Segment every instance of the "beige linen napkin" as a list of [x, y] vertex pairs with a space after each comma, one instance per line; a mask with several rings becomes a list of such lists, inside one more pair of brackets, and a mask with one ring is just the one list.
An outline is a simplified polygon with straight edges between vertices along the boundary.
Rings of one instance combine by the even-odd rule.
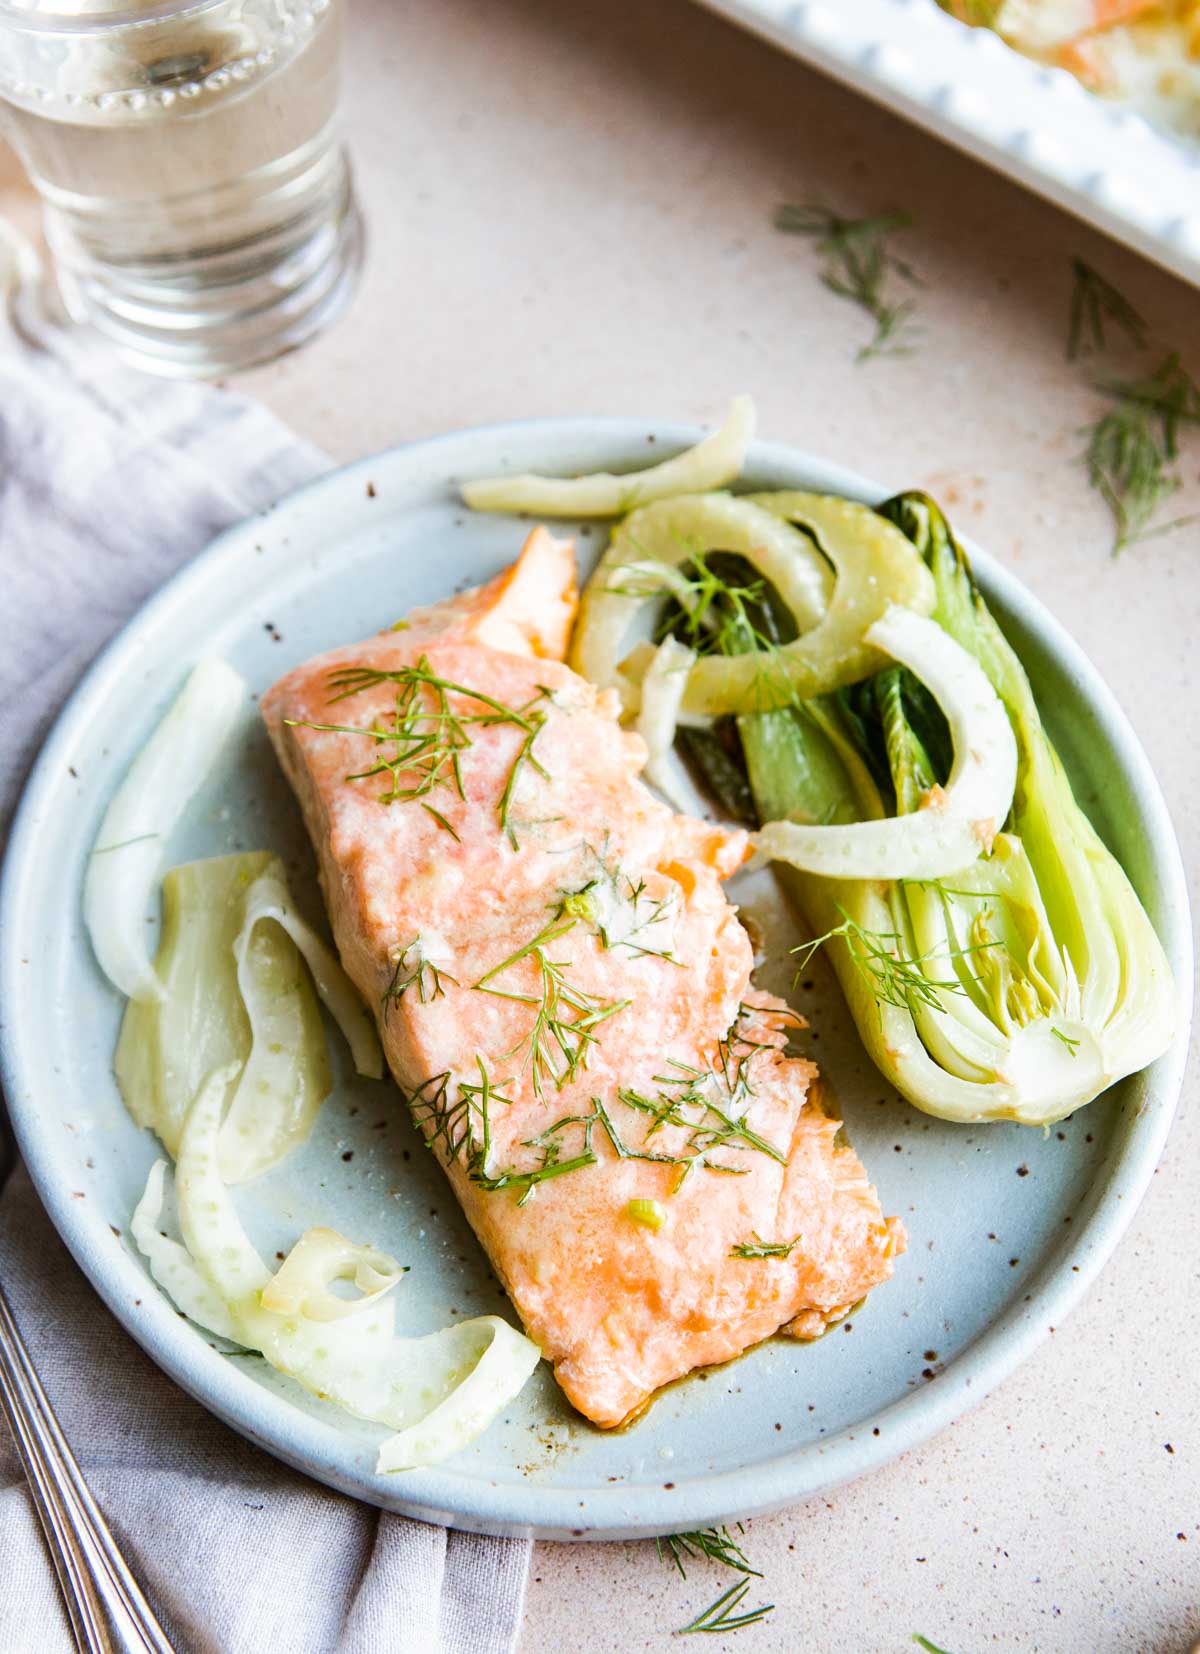
[[[528, 1572], [529, 1543], [463, 1535], [379, 1512], [308, 1481], [234, 1435], [162, 1376], [109, 1314], [57, 1239], [22, 1167], [0, 1192], [0, 1276], [60, 1421], [129, 1560], [181, 1654], [318, 1654], [506, 1654], [516, 1646]], [[326, 469], [329, 462], [254, 402], [214, 387], [153, 381], [117, 366], [103, 348], [40, 314], [26, 252], [10, 258], [14, 325], [0, 349], [0, 847], [5, 840], [23, 776], [62, 701], [98, 649], [159, 584], [224, 528]], [[0, 1648], [7, 1654], [53, 1654], [73, 1646], [15, 1450], [0, 1424]]]

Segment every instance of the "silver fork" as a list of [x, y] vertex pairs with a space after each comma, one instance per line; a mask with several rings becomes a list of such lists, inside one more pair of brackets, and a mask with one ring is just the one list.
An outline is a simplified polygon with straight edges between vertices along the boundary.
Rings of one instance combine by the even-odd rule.
[[[75, 1641], [82, 1654], [174, 1654], [173, 1648], [128, 1567], [68, 1445], [26, 1349], [5, 1294], [0, 1287], [0, 1406], [10, 1427], [28, 1482], [63, 1596]], [[0, 1189], [16, 1160], [4, 1096], [0, 1092]]]
[[16, 1442], [63, 1595], [76, 1643], [83, 1654], [174, 1654], [171, 1645], [125, 1561], [69, 1447], [26, 1350], [5, 1295], [0, 1288], [0, 1403]]

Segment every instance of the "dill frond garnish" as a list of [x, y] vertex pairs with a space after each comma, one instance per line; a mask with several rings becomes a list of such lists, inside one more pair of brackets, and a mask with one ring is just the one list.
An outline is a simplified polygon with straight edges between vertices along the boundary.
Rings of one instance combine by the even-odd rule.
[[[576, 916], [554, 917], [535, 937], [472, 984], [476, 990], [531, 1006], [535, 1014], [529, 1033], [507, 1054], [510, 1058], [525, 1050], [535, 1095], [542, 1100], [548, 1083], [559, 1091], [586, 1067], [591, 1046], [596, 1043], [595, 1028], [631, 1004], [631, 1000], [606, 1001], [571, 983], [567, 975], [571, 962], [552, 960], [546, 949], [578, 924]], [[527, 958], [537, 967], [536, 992], [525, 993], [488, 986], [495, 978]]]
[[674, 1634], [693, 1634], [697, 1633], [720, 1634], [737, 1630], [761, 1621], [774, 1609], [774, 1604], [767, 1604], [742, 1612], [738, 1612], [750, 1588], [750, 1579], [746, 1578], [731, 1587], [685, 1626], [679, 1628]]
[[[494, 1082], [482, 1058], [476, 1055], [479, 1080], [454, 1082], [449, 1072], [431, 1077], [409, 1095], [408, 1102], [415, 1121], [422, 1129], [431, 1152], [440, 1145], [446, 1165], [458, 1161], [465, 1165], [470, 1180], [490, 1193], [520, 1189], [519, 1205], [524, 1205], [538, 1185], [550, 1179], [597, 1163], [591, 1141], [596, 1115], [564, 1117], [521, 1146], [541, 1150], [541, 1160], [529, 1168], [508, 1167], [497, 1172], [490, 1170], [492, 1150], [492, 1108], [497, 1102], [510, 1107], [512, 1100], [499, 1089], [508, 1082]], [[564, 1160], [559, 1134], [572, 1126], [583, 1126], [583, 1142], [581, 1152]]]
[[[670, 948], [655, 948], [635, 939], [654, 926], [664, 921], [677, 899], [672, 893], [657, 900], [647, 894], [644, 877], [635, 884], [626, 874], [618, 873], [613, 877], [619, 899], [622, 895], [630, 906], [632, 922], [624, 934], [613, 938], [610, 927], [597, 923], [596, 930], [603, 948], [627, 947], [636, 956], [657, 957], [673, 964], [680, 964]], [[644, 898], [647, 910], [643, 915], [640, 911]]]
[[1177, 353], [1171, 353], [1144, 381], [1112, 381], [1102, 388], [1115, 399], [1112, 407], [1089, 427], [1084, 458], [1090, 481], [1109, 506], [1117, 528], [1112, 552], [1116, 556], [1131, 543], [1176, 529], [1196, 519], [1193, 515], [1150, 527], [1157, 509], [1181, 484], [1167, 467], [1178, 455], [1179, 425], [1200, 423], [1200, 388], [1184, 368]]
[[688, 550], [688, 560], [682, 565], [668, 565], [651, 556], [623, 564], [613, 570], [611, 583], [601, 589], [626, 597], [647, 598], [666, 596], [669, 600], [655, 628], [654, 640], [658, 645], [671, 635], [699, 655], [753, 654], [757, 660], [755, 669], [764, 706], [793, 699], [790, 678], [779, 658], [778, 639], [764, 631], [756, 616], [767, 617], [767, 581], [760, 579], [744, 582], [724, 578], [709, 559], [730, 557], [729, 553]]
[[803, 1237], [798, 1236], [790, 1242], [764, 1242], [754, 1232], [751, 1242], [735, 1244], [731, 1249], [729, 1257], [741, 1259], [777, 1258], [787, 1259]]
[[445, 982], [458, 986], [458, 980], [447, 971], [433, 964], [423, 953], [422, 939], [419, 935], [394, 955], [395, 969], [392, 979], [383, 995], [384, 1013], [385, 1019], [393, 1006], [411, 989], [415, 991], [420, 1003], [425, 1004], [443, 996]]
[[1051, 1034], [1067, 1048], [1073, 1057], [1077, 1055], [1081, 1040], [1067, 1035], [1061, 1029], [1051, 1028]]
[[[520, 1189], [522, 1206], [542, 1182], [598, 1163], [593, 1134], [599, 1127], [617, 1159], [674, 1167], [679, 1173], [672, 1191], [676, 1193], [689, 1173], [697, 1167], [716, 1173], [743, 1175], [746, 1169], [709, 1158], [719, 1149], [744, 1148], [767, 1154], [782, 1165], [787, 1158], [740, 1120], [733, 1119], [696, 1089], [698, 1082], [712, 1077], [699, 1072], [687, 1078], [684, 1094], [673, 1096], [661, 1091], [655, 1100], [623, 1087], [617, 1099], [632, 1111], [652, 1118], [640, 1148], [628, 1143], [599, 1096], [591, 1097], [591, 1113], [564, 1116], [535, 1136], [522, 1141], [521, 1147], [538, 1151], [540, 1159], [526, 1167], [491, 1168], [493, 1107], [513, 1104], [502, 1088], [510, 1082], [494, 1080], [477, 1054], [478, 1080], [455, 1080], [449, 1071], [431, 1077], [408, 1095], [409, 1108], [431, 1151], [440, 1148], [446, 1164], [461, 1162], [472, 1182], [489, 1192]], [[659, 1152], [648, 1147], [651, 1136], [665, 1124], [681, 1128], [688, 1134], [680, 1153]], [[566, 1156], [564, 1135], [573, 1127], [579, 1132], [577, 1151]]]
[[694, 1078], [690, 1073], [677, 1079], [658, 1076], [661, 1085], [682, 1087], [677, 1093], [661, 1089], [653, 1099], [627, 1086], [619, 1089], [618, 1098], [625, 1106], [652, 1119], [646, 1133], [646, 1142], [667, 1125], [687, 1131], [686, 1154], [674, 1156], [630, 1152], [622, 1157], [663, 1160], [681, 1167], [676, 1192], [692, 1169], [699, 1167], [715, 1172], [742, 1175], [744, 1168], [709, 1159], [712, 1154], [728, 1147], [753, 1149], [785, 1165], [787, 1157], [751, 1128], [744, 1118], [734, 1118], [707, 1095], [704, 1085], [714, 1077], [700, 1072]]
[[[761, 1578], [762, 1574], [751, 1566], [744, 1552], [725, 1525], [664, 1536], [655, 1541], [659, 1559], [673, 1563], [682, 1578], [687, 1578], [683, 1559], [708, 1558], [745, 1575]], [[744, 1525], [738, 1523], [738, 1535], [744, 1535]]]
[[749, 1065], [757, 1054], [778, 1050], [774, 1042], [756, 1040], [747, 1035], [742, 1028], [743, 1022], [754, 1015], [754, 1008], [740, 1002], [728, 1031], [717, 1042], [714, 1070], [724, 1083], [726, 1093], [732, 1102], [754, 1094], [754, 1089], [748, 1077]]
[[446, 1165], [459, 1158], [472, 1141], [472, 1134], [468, 1102], [453, 1085], [451, 1072], [445, 1071], [428, 1077], [408, 1094], [407, 1101], [411, 1114], [425, 1136], [427, 1147], [434, 1151], [440, 1143]]
[[1119, 402], [1088, 429], [1088, 441], [1084, 457], [1090, 483], [1102, 496], [1114, 519], [1116, 531], [1112, 549], [1114, 556], [1144, 536], [1148, 526], [1162, 502], [1179, 488], [1179, 481], [1167, 471], [1166, 457], [1150, 411], [1139, 403]]
[[1104, 383], [1101, 388], [1121, 401], [1145, 407], [1159, 419], [1164, 452], [1169, 459], [1177, 458], [1180, 424], [1200, 424], [1200, 387], [1183, 365], [1180, 352], [1169, 352], [1152, 372], [1142, 380], [1115, 380]]
[[947, 1654], [947, 1651], [940, 1648], [920, 1633], [913, 1633], [911, 1641], [930, 1654]]
[[1168, 466], [1178, 457], [1180, 426], [1200, 424], [1200, 387], [1184, 367], [1178, 351], [1166, 354], [1152, 373], [1140, 380], [1110, 380], [1098, 387], [1113, 400], [1109, 409], [1086, 428], [1087, 444], [1083, 457], [1090, 481], [1108, 505], [1116, 527], [1113, 555], [1138, 541], [1174, 530], [1196, 520], [1194, 515], [1153, 524], [1156, 511], [1181, 485]]
[[743, 652], [749, 648], [771, 651], [775, 643], [754, 624], [752, 615], [761, 605], [766, 589], [766, 582], [760, 579], [741, 584], [723, 579], [712, 567], [705, 552], [699, 548], [690, 555], [686, 569], [674, 570], [669, 589], [683, 611], [682, 620], [669, 614], [663, 617], [656, 632], [656, 641], [662, 642], [671, 630], [684, 639], [698, 654], [727, 654]]
[[1103, 351], [1106, 347], [1105, 323], [1113, 323], [1137, 348], [1144, 348], [1147, 340], [1147, 324], [1128, 300], [1110, 283], [1082, 259], [1075, 257], [1070, 261], [1075, 283], [1072, 294], [1066, 353], [1068, 360], [1075, 360], [1086, 351]]
[[[1178, 458], [1180, 426], [1200, 424], [1200, 387], [1184, 366], [1179, 351], [1166, 353], [1151, 372], [1141, 379], [1109, 379], [1096, 385], [1110, 400], [1110, 407], [1083, 429], [1087, 440], [1082, 458], [1091, 486], [1103, 497], [1115, 523], [1113, 556], [1139, 540], [1166, 533], [1196, 520], [1194, 515], [1159, 523], [1153, 521], [1162, 504], [1180, 487], [1180, 479], [1169, 467]], [[1078, 257], [1071, 260], [1075, 281], [1071, 304], [1066, 353], [1071, 361], [1087, 350], [1099, 353], [1107, 347], [1107, 325], [1120, 329], [1129, 343], [1141, 350], [1148, 346], [1148, 327], [1143, 317], [1115, 287]]]
[[941, 992], [966, 994], [967, 989], [957, 977], [931, 978], [920, 967], [933, 958], [953, 960], [999, 944], [988, 940], [965, 947], [914, 955], [903, 952], [904, 940], [896, 931], [870, 931], [848, 915], [839, 904], [842, 922], [822, 935], [792, 950], [800, 959], [796, 974], [797, 979], [804, 973], [816, 952], [826, 943], [836, 938], [845, 939], [852, 963], [866, 981], [876, 1001], [915, 1014], [920, 1006], [939, 1012], [944, 1009], [940, 996]]
[[[472, 729], [510, 724], [525, 734], [497, 805], [501, 829], [515, 851], [519, 846], [511, 814], [516, 783], [527, 765], [543, 779], [550, 779], [533, 749], [547, 716], [539, 704], [550, 697], [545, 687], [523, 708], [514, 709], [477, 690], [437, 676], [424, 655], [414, 665], [386, 671], [364, 666], [348, 666], [330, 674], [331, 705], [387, 683], [396, 685], [395, 703], [388, 720], [367, 727], [299, 720], [285, 720], [314, 730], [362, 736], [376, 744], [377, 762], [346, 777], [349, 782], [386, 777], [389, 783], [379, 795], [381, 803], [419, 802], [438, 825], [457, 840], [459, 836], [445, 816], [426, 800], [439, 787], [449, 787], [461, 800], [466, 798], [462, 774], [462, 755], [472, 744]], [[466, 711], [453, 705], [452, 695], [478, 704], [483, 711]]]
[[912, 347], [905, 334], [915, 307], [913, 300], [894, 301], [887, 295], [888, 277], [891, 272], [912, 285], [922, 285], [912, 267], [888, 250], [888, 239], [893, 233], [911, 227], [913, 221], [909, 213], [894, 211], [860, 219], [846, 219], [822, 206], [785, 204], [776, 209], [774, 226], [782, 232], [816, 238], [817, 251], [825, 260], [820, 280], [833, 292], [860, 306], [875, 321], [875, 336], [856, 354], [859, 363], [879, 354], [904, 354]]

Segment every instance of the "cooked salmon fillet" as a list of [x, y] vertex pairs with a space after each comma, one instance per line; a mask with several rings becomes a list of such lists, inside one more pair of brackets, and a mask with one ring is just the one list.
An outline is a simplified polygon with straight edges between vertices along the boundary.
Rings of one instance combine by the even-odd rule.
[[882, 1210], [859, 1161], [813, 1095], [814, 1065], [784, 1052], [793, 1014], [751, 984], [752, 946], [720, 884], [748, 855], [747, 835], [673, 813], [638, 780], [645, 744], [619, 726], [617, 703], [562, 664], [576, 599], [572, 547], [537, 529], [514, 568], [480, 589], [413, 613], [403, 627], [325, 654], [290, 673], [264, 697], [263, 714], [316, 846], [332, 927], [345, 967], [374, 1010], [392, 1072], [523, 1321], [573, 1405], [599, 1426], [618, 1426], [661, 1386], [697, 1367], [726, 1360], [780, 1330], [811, 1338], [889, 1274], [904, 1233]]

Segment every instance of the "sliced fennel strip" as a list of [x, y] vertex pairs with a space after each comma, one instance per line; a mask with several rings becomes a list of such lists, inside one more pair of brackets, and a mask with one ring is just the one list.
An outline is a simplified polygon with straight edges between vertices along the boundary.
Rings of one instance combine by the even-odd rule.
[[688, 674], [696, 658], [693, 651], [673, 638], [668, 638], [659, 647], [642, 683], [641, 703], [634, 728], [646, 743], [648, 754], [643, 776], [677, 811], [697, 813], [694, 805], [702, 802], [674, 745], [677, 725]]
[[379, 1079], [383, 1074], [383, 1054], [373, 1021], [361, 998], [333, 953], [296, 911], [285, 880], [272, 870], [257, 879], [247, 898], [247, 928], [263, 920], [274, 920], [287, 934], [299, 950], [309, 968], [318, 994], [349, 1044], [357, 1072], [365, 1077]]
[[923, 809], [891, 819], [824, 826], [784, 821], [769, 822], [754, 839], [766, 856], [826, 878], [862, 880], [933, 880], [958, 873], [990, 850], [1011, 809], [1017, 773], [1017, 747], [1006, 712], [978, 663], [932, 619], [893, 607], [867, 631], [866, 641], [907, 666], [935, 696], [949, 722], [954, 749], [954, 763], [946, 786], [927, 796]]
[[177, 1153], [184, 1120], [200, 1081], [216, 1066], [229, 1062], [245, 1064], [221, 1131], [222, 1175], [237, 1184], [268, 1171], [306, 1138], [332, 1084], [326, 1029], [305, 960], [315, 963], [317, 978], [343, 1029], [357, 1045], [358, 1066], [377, 1076], [382, 1066], [378, 1043], [361, 1000], [334, 957], [296, 915], [280, 861], [268, 852], [249, 852], [184, 864], [168, 872], [163, 884], [163, 925], [155, 968], [168, 996], [163, 1001], [131, 1001], [127, 1006], [114, 1066], [125, 1102], [138, 1124], [155, 1131], [172, 1154]]
[[692, 448], [656, 465], [626, 474], [600, 473], [562, 478], [527, 473], [472, 480], [461, 485], [464, 502], [474, 510], [569, 518], [618, 516], [647, 501], [723, 487], [739, 476], [755, 429], [756, 413], [751, 397], [734, 397], [723, 425]]
[[[339, 1321], [378, 1301], [396, 1286], [407, 1269], [373, 1246], [352, 1242], [326, 1226], [305, 1231], [261, 1295], [262, 1307], [286, 1314], [302, 1314], [312, 1321]], [[329, 1290], [334, 1280], [352, 1281], [361, 1295], [351, 1299], [338, 1297]]]
[[[181, 1309], [212, 1330], [262, 1354], [269, 1363], [317, 1395], [358, 1416], [389, 1426], [395, 1433], [382, 1442], [376, 1469], [388, 1473], [438, 1461], [472, 1442], [521, 1389], [541, 1357], [536, 1345], [496, 1316], [482, 1316], [416, 1339], [395, 1337], [393, 1304], [385, 1296], [400, 1278], [400, 1266], [373, 1247], [356, 1244], [328, 1229], [307, 1230], [274, 1276], [249, 1241], [220, 1173], [219, 1134], [225, 1096], [238, 1073], [232, 1064], [211, 1074], [198, 1092], [184, 1128], [176, 1176], [176, 1196], [184, 1246], [160, 1234], [166, 1164], [155, 1165], [135, 1215], [134, 1238], [151, 1263], [151, 1272]], [[329, 1293], [330, 1283], [350, 1273], [365, 1290], [358, 1300], [341, 1300]]]
[[146, 916], [166, 842], [244, 710], [248, 686], [234, 670], [220, 659], [207, 659], [195, 666], [174, 702], [134, 760], [105, 812], [85, 877], [83, 914], [98, 963], [113, 984], [131, 999], [161, 1000], [164, 992], [146, 948]]
[[[771, 584], [793, 617], [798, 636], [770, 650], [699, 655], [689, 674], [681, 709], [691, 717], [758, 712], [812, 698], [866, 676], [884, 663], [881, 651], [866, 641], [865, 632], [893, 604], [928, 614], [935, 600], [932, 579], [912, 545], [899, 530], [862, 505], [832, 497], [799, 493], [742, 498], [720, 493], [673, 498], [640, 508], [622, 522], [583, 593], [570, 664], [601, 688], [617, 687], [627, 712], [637, 706], [642, 676], [654, 649], [643, 643], [622, 659], [627, 634], [638, 611], [661, 594], [679, 593], [680, 569], [698, 554], [723, 549], [741, 554]], [[822, 550], [789, 517], [817, 536]]]

